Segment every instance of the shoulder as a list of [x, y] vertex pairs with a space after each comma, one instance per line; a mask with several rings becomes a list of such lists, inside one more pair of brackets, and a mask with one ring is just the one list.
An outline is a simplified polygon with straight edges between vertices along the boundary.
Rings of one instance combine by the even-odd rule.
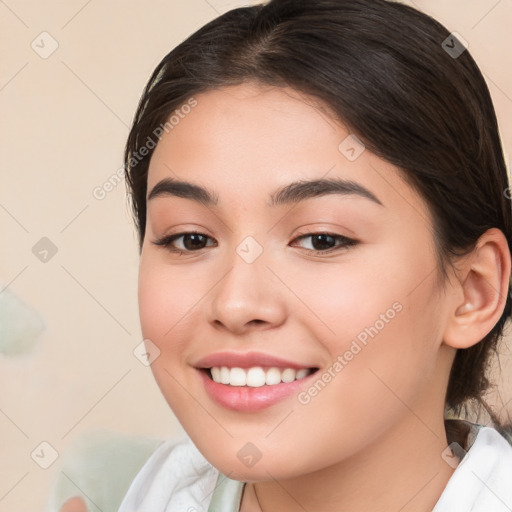
[[133, 512], [143, 510], [150, 510], [154, 512], [164, 512], [174, 510], [200, 510], [205, 507], [205, 503], [212, 493], [219, 473], [203, 456], [188, 437], [177, 440], [164, 440], [159, 444], [140, 470], [131, 484], [117, 512]]

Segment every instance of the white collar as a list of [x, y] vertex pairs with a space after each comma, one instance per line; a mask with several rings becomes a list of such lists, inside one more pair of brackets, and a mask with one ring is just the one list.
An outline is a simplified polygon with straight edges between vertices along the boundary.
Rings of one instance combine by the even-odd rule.
[[507, 440], [493, 428], [472, 423], [469, 438], [469, 448], [452, 475], [432, 512], [512, 512], [512, 447]]

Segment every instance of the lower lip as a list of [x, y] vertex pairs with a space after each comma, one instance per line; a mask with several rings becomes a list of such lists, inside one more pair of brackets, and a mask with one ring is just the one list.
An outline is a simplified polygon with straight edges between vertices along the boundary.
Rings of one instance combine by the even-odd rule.
[[260, 387], [238, 386], [231, 386], [215, 382], [210, 378], [204, 370], [198, 370], [203, 381], [206, 390], [210, 397], [222, 406], [228, 409], [244, 412], [253, 412], [261, 410], [274, 404], [294, 394], [297, 394], [313, 376], [315, 372], [303, 378], [287, 383], [282, 383], [274, 385], [264, 385]]

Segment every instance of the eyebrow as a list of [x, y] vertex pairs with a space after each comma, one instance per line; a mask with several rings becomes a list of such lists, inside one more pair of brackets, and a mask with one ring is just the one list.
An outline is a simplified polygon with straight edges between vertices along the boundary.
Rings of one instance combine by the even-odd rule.
[[[330, 194], [349, 195], [356, 195], [370, 200], [380, 206], [384, 206], [382, 202], [369, 190], [357, 182], [340, 178], [330, 178], [328, 179], [298, 180], [278, 189], [270, 195], [270, 202], [266, 205], [273, 207], [300, 202], [312, 198]], [[190, 182], [173, 179], [168, 177], [161, 180], [154, 186], [147, 197], [147, 202], [157, 197], [166, 197], [171, 196], [189, 199], [208, 206], [218, 206], [218, 196], [213, 192], [202, 186]]]

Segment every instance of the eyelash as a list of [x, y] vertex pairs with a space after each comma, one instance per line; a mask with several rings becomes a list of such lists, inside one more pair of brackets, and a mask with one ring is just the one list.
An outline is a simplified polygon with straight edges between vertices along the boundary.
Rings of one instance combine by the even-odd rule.
[[[341, 242], [340, 244], [332, 248], [323, 250], [305, 249], [309, 254], [317, 255], [326, 254], [356, 245], [357, 245], [358, 241], [344, 236], [326, 232], [315, 232], [309, 233], [302, 234], [295, 238], [293, 241], [321, 235], [326, 235]], [[154, 241], [153, 244], [164, 247], [169, 251], [175, 253], [179, 253], [179, 256], [196, 252], [200, 252], [204, 247], [195, 251], [191, 250], [183, 250], [172, 247], [171, 245], [175, 240], [184, 236], [193, 234], [200, 235], [207, 238], [211, 238], [203, 233], [196, 231], [187, 231], [163, 237]]]

